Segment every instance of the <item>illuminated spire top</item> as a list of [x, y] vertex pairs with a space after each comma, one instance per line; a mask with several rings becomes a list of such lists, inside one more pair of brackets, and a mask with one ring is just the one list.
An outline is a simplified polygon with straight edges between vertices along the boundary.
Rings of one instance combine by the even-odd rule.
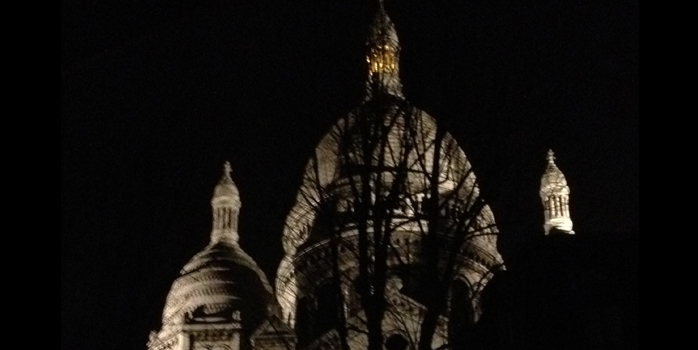
[[547, 155], [547, 159], [549, 164], [554, 164], [554, 158], [555, 160], [554, 153], [551, 149], [550, 150], [549, 148]]
[[238, 216], [241, 203], [238, 189], [233, 182], [230, 174], [232, 170], [229, 162], [227, 160], [224, 164], [223, 175], [214, 190], [214, 194], [211, 201], [213, 212], [213, 227], [211, 235], [211, 243], [216, 243], [220, 241], [224, 241], [230, 243], [236, 243], [238, 240], [238, 234], [237, 230], [238, 224]]
[[402, 86], [399, 77], [399, 57], [400, 49], [399, 42], [395, 28], [384, 8], [383, 1], [379, 0], [379, 7], [369, 31], [369, 36], [367, 42], [367, 60], [368, 64], [367, 99], [378, 93], [388, 93], [402, 98]]
[[573, 225], [570, 217], [569, 204], [569, 198], [570, 190], [564, 175], [554, 162], [555, 158], [553, 151], [549, 149], [547, 156], [548, 165], [541, 179], [540, 195], [544, 208], [545, 224], [544, 222], [545, 235], [549, 234], [553, 228], [558, 232], [570, 234], [574, 234], [572, 227]]

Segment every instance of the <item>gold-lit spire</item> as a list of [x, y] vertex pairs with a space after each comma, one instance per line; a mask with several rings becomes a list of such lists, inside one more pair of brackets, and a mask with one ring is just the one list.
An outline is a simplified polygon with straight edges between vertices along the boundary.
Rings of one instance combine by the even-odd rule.
[[402, 92], [402, 87], [399, 76], [399, 57], [400, 49], [399, 42], [395, 28], [384, 8], [383, 1], [380, 0], [377, 12], [371, 25], [367, 42], [367, 58], [368, 68], [367, 97], [369, 98], [376, 94], [383, 93], [391, 94], [396, 96], [403, 97]]

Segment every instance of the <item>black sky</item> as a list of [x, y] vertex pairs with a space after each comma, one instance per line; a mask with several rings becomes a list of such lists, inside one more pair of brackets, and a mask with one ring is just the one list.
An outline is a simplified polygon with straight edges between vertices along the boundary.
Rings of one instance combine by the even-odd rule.
[[[62, 187], [62, 259], [61, 316], [63, 349], [144, 349], [149, 331], [158, 328], [165, 297], [180, 268], [209, 241], [210, 198], [225, 159], [230, 160], [242, 200], [240, 226], [242, 247], [254, 257], [272, 280], [281, 255], [280, 237], [283, 221], [293, 201], [307, 157], [323, 133], [362, 98], [365, 74], [364, 41], [376, 1], [192, 1], [101, 1], [63, 0], [61, 29]], [[386, 8], [396, 26], [402, 47], [401, 74], [406, 98], [447, 126], [468, 155], [501, 229], [504, 249], [526, 235], [541, 234], [543, 218], [538, 189], [548, 147], [554, 149], [570, 185], [572, 218], [579, 235], [625, 235], [638, 231], [638, 3], [634, 1], [456, 1], [386, 0]]]

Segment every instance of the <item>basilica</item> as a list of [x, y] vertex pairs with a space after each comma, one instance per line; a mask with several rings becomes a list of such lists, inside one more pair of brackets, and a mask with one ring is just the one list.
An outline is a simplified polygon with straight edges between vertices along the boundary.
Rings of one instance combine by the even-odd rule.
[[[356, 107], [338, 119], [309, 156], [296, 198], [279, 235], [285, 253], [272, 282], [239, 244], [238, 217], [243, 201], [231, 176], [231, 165], [226, 162], [211, 199], [212, 221], [209, 243], [182, 268], [167, 297], [159, 330], [151, 331], [148, 350], [270, 350], [359, 349], [376, 348], [375, 327], [379, 327], [381, 345], [386, 349], [447, 349], [467, 348], [471, 339], [487, 339], [486, 335], [466, 331], [466, 325], [502, 323], [491, 321], [486, 304], [487, 287], [495, 274], [509, 270], [497, 247], [498, 231], [494, 215], [478, 189], [477, 179], [467, 157], [450, 133], [439, 126], [436, 119], [410, 103], [403, 94], [399, 71], [400, 46], [396, 29], [381, 3], [376, 12], [366, 42], [367, 71], [365, 97]], [[575, 237], [569, 207], [570, 189], [561, 170], [557, 167], [553, 151], [541, 156], [540, 196], [545, 217], [540, 236]]]

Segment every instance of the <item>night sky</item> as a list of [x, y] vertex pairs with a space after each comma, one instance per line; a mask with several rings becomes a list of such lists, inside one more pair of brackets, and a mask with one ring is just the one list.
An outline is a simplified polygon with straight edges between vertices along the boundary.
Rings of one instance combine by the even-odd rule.
[[[282, 253], [280, 239], [284, 218], [292, 205], [308, 155], [335, 120], [361, 101], [366, 74], [364, 43], [377, 1], [223, 1], [100, 1], [63, 0], [61, 30], [62, 186], [61, 339], [63, 349], [145, 349], [149, 331], [158, 329], [166, 295], [180, 268], [208, 243], [211, 226], [210, 197], [228, 159], [242, 199], [240, 222], [241, 246], [257, 261], [272, 282]], [[470, 158], [483, 192], [500, 226], [503, 257], [523, 237], [542, 234], [543, 215], [538, 190], [548, 148], [552, 148], [571, 188], [571, 214], [578, 236], [633, 236], [639, 229], [638, 198], [638, 1], [503, 1], [454, 1], [386, 0], [386, 9], [395, 24], [402, 47], [400, 66], [405, 97], [450, 130]]]

